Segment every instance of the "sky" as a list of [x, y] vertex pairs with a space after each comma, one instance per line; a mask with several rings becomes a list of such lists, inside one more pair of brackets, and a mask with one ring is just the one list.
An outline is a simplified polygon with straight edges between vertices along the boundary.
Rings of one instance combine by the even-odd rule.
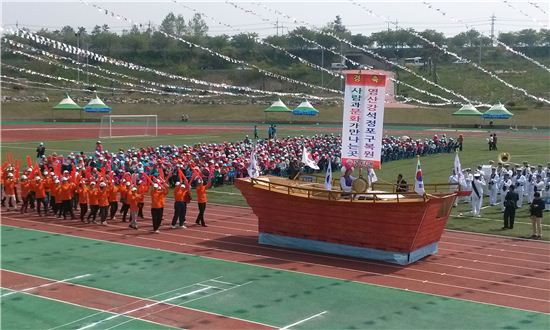
[[[186, 1], [182, 0], [170, 1], [88, 1], [88, 5], [83, 1], [10, 1], [2, 0], [2, 26], [13, 28], [17, 25], [34, 30], [44, 28], [55, 30], [67, 25], [74, 27], [83, 26], [90, 32], [95, 25], [108, 24], [113, 32], [121, 32], [130, 28], [131, 24], [100, 12], [91, 6], [92, 3], [143, 24], [158, 25], [170, 11], [188, 18], [195, 14], [190, 9], [183, 7], [182, 3], [212, 17], [214, 21], [205, 18], [210, 35], [226, 34], [230, 35], [240, 32], [257, 32], [261, 37], [284, 33], [299, 25], [282, 16], [278, 17], [255, 3], [260, 2], [291, 16], [319, 27], [334, 19], [336, 15], [340, 15], [345, 26], [354, 33], [368, 34], [394, 27], [394, 23], [388, 24], [388, 20], [397, 23], [399, 27], [421, 30], [431, 28], [451, 36], [466, 30], [465, 23], [486, 35], [490, 35], [491, 15], [495, 15], [495, 33], [521, 30], [527, 28], [549, 28], [549, 1], [507, 1], [516, 9], [510, 8], [503, 0], [466, 0], [458, 1], [426, 0], [448, 15], [444, 16], [434, 10], [430, 9], [419, 0], [383, 1], [379, 0], [367, 1], [354, 0], [371, 9], [379, 17], [374, 17], [348, 0], [344, 1], [305, 0], [293, 1], [235, 1], [239, 6], [255, 12], [260, 17], [241, 11], [222, 1]], [[279, 21], [279, 29], [271, 22], [262, 21], [261, 17]], [[218, 22], [232, 25], [234, 30], [219, 24]], [[463, 22], [450, 21], [449, 15]]]

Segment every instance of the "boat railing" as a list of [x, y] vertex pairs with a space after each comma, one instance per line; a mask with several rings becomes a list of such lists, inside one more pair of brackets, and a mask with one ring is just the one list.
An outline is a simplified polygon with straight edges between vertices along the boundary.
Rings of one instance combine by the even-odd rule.
[[362, 193], [353, 192], [349, 193], [334, 189], [329, 190], [315, 186], [323, 183], [312, 182], [294, 181], [276, 182], [281, 178], [273, 177], [268, 178], [249, 178], [252, 184], [256, 186], [261, 187], [270, 191], [276, 191], [281, 193], [285, 193], [289, 195], [300, 195], [308, 198], [334, 200], [349, 200], [349, 202], [364, 202], [366, 201], [374, 203], [388, 201], [399, 202], [405, 200], [409, 201], [414, 200], [418, 201], [420, 200], [425, 201], [433, 197], [438, 197], [430, 194], [419, 195], [415, 192], [391, 192], [369, 191]]
[[[381, 190], [394, 193], [414, 192], [414, 184], [407, 184], [405, 189], [405, 185], [398, 187], [398, 185], [386, 182], [377, 182], [372, 184], [372, 190]], [[460, 191], [461, 189], [460, 185], [456, 183], [433, 183], [429, 184], [424, 184], [425, 190], [427, 194], [434, 193], [440, 193]], [[306, 175], [301, 175], [297, 178], [304, 182], [309, 182], [323, 184], [325, 180], [324, 176], [313, 174], [308, 174]], [[337, 186], [340, 184], [339, 179], [333, 178], [332, 182], [333, 186]], [[305, 178], [307, 180], [301, 180]]]

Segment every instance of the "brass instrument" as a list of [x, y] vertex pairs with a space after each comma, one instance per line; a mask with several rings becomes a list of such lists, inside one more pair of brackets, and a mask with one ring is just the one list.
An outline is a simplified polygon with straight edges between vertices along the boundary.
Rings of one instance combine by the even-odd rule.
[[498, 162], [505, 164], [511, 165], [517, 167], [519, 166], [519, 164], [511, 162], [510, 161], [511, 157], [510, 153], [506, 152], [503, 152], [499, 154], [498, 158]]
[[511, 159], [511, 155], [507, 152], [501, 152], [498, 157], [498, 161], [504, 164], [505, 163], [509, 163], [507, 162]]

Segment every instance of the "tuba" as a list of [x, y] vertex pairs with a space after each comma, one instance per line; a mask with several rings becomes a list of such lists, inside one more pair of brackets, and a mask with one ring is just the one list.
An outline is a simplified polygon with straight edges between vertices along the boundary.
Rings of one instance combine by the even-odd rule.
[[498, 161], [504, 164], [504, 163], [508, 163], [511, 158], [511, 155], [507, 152], [501, 152], [498, 157]]

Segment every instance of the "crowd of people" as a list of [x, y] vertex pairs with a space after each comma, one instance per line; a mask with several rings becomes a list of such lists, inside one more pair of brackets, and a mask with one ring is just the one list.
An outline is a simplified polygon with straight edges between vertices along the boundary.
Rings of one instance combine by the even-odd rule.
[[481, 217], [484, 195], [489, 197], [489, 206], [498, 206], [503, 214], [504, 225], [502, 229], [513, 229], [515, 220], [516, 209], [521, 209], [526, 202], [533, 224], [533, 232], [531, 238], [540, 239], [542, 235], [541, 219], [543, 210], [550, 211], [550, 196], [550, 161], [544, 169], [543, 165], [532, 166], [527, 163], [513, 165], [506, 163], [499, 163], [495, 166], [492, 160], [489, 165], [479, 165], [475, 171], [467, 167], [460, 175], [454, 171], [449, 178], [449, 183], [460, 185], [462, 190], [470, 192], [469, 196], [462, 200], [471, 204], [471, 214], [475, 217]]
[[[300, 171], [313, 172], [311, 168], [303, 168], [301, 161], [304, 148], [308, 151], [321, 169], [326, 168], [330, 160], [333, 171], [341, 168], [340, 156], [341, 137], [333, 134], [276, 138], [276, 127], [270, 127], [271, 139], [256, 139], [258, 134], [255, 128], [253, 141], [247, 135], [242, 141], [191, 145], [162, 145], [155, 147], [132, 148], [113, 152], [104, 149], [101, 141], [97, 141], [95, 150], [91, 155], [83, 152], [70, 153], [66, 157], [55, 153], [47, 154], [45, 147], [41, 142], [36, 151], [37, 161], [34, 165], [27, 156], [27, 167], [20, 176], [20, 165], [9, 159], [2, 167], [2, 205], [11, 210], [21, 201], [20, 213], [34, 207], [38, 215], [51, 213], [59, 217], [75, 217], [73, 210], [80, 207], [80, 220], [95, 223], [97, 216], [102, 224], [115, 217], [121, 202], [120, 213], [124, 222], [128, 219], [130, 227], [137, 228], [137, 218], [143, 218], [144, 195], [150, 195], [154, 231], [158, 231], [162, 219], [166, 196], [173, 187], [174, 209], [173, 228], [184, 227], [187, 204], [191, 199], [191, 188], [195, 189], [199, 206], [199, 215], [195, 221], [205, 227], [206, 189], [234, 182], [235, 178], [247, 177], [251, 154], [254, 151], [261, 174], [266, 174], [294, 178]], [[531, 206], [534, 199], [550, 195], [550, 162], [545, 170], [540, 164], [537, 168], [527, 165], [512, 169], [508, 164], [488, 165], [491, 169], [481, 166], [475, 171], [465, 169], [462, 180], [454, 173], [450, 178], [450, 183], [461, 183], [462, 190], [473, 191], [468, 200], [472, 205], [472, 215], [480, 217], [484, 194], [488, 195], [490, 206], [500, 204], [507, 217], [511, 219], [505, 227], [513, 228], [514, 216], [505, 206], [506, 195], [513, 188], [518, 195], [517, 207], [521, 208], [525, 198]], [[384, 136], [382, 150], [382, 162], [432, 154], [461, 150], [464, 138], [460, 136], [455, 140], [444, 135], [415, 140], [405, 136], [400, 137]]]
[[384, 137], [382, 145], [382, 162], [410, 158], [418, 156], [423, 156], [431, 154], [444, 153], [450, 153], [458, 150], [462, 150], [463, 137], [461, 134], [457, 139], [449, 138], [443, 133], [441, 136], [435, 135], [431, 138], [417, 139], [415, 140], [407, 136], [400, 137], [386, 136]]

